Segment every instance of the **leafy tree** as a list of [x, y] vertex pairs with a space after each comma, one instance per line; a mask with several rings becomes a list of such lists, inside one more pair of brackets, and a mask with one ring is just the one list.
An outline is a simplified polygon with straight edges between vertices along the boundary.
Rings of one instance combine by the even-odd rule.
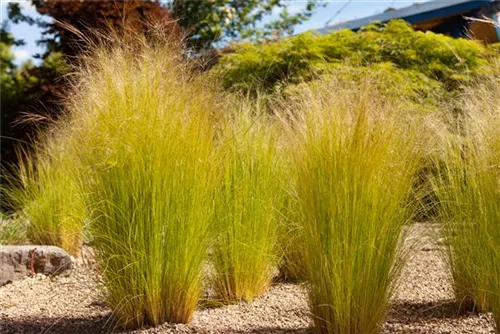
[[46, 51], [42, 58], [46, 57], [52, 52], [62, 52], [64, 56], [76, 56], [82, 49], [83, 45], [80, 41], [80, 37], [61, 23], [67, 24], [84, 33], [89, 30], [101, 30], [110, 28], [118, 32], [126, 26], [129, 30], [146, 31], [152, 24], [160, 22], [174, 22], [167, 8], [163, 7], [158, 1], [140, 0], [114, 1], [84, 1], [62, 0], [31, 0], [39, 14], [51, 18], [51, 20], [35, 19], [23, 14], [19, 5], [15, 3], [9, 4], [8, 11], [9, 18], [15, 23], [22, 21], [31, 24], [36, 24], [43, 29], [42, 38], [39, 42], [46, 46]]
[[[173, 15], [178, 21], [179, 25], [186, 31], [190, 45], [196, 50], [205, 50], [225, 42], [231, 39], [260, 39], [269, 35], [279, 36], [293, 33], [293, 27], [309, 18], [319, 3], [315, 0], [308, 0], [303, 10], [295, 14], [291, 14], [285, 1], [281, 0], [212, 0], [202, 1], [174, 0], [169, 6]], [[266, 19], [279, 10], [279, 18], [265, 23]]]
[[8, 25], [4, 22], [0, 29], [0, 45], [1, 49], [0, 70], [0, 78], [1, 138], [1, 143], [2, 167], [5, 167], [4, 162], [13, 160], [14, 154], [14, 143], [21, 141], [26, 137], [27, 133], [18, 127], [13, 127], [13, 123], [18, 119], [21, 99], [31, 99], [29, 92], [31, 87], [34, 83], [34, 78], [29, 74], [29, 70], [33, 67], [33, 63], [27, 62], [19, 67], [14, 63], [15, 57], [12, 51], [12, 47], [23, 45], [22, 41], [16, 40], [8, 30]]
[[16, 160], [15, 147], [25, 144], [29, 144], [37, 128], [44, 126], [47, 123], [39, 122], [36, 125], [22, 118], [22, 114], [36, 113], [44, 117], [38, 117], [39, 120], [48, 120], [60, 114], [61, 101], [65, 94], [65, 88], [64, 79], [59, 77], [69, 69], [60, 52], [50, 52], [39, 66], [35, 66], [30, 59], [19, 66], [14, 63], [15, 57], [12, 51], [12, 47], [23, 45], [23, 41], [15, 39], [8, 30], [7, 23], [3, 23], [0, 31], [1, 43], [1, 67], [0, 74], [1, 96], [1, 162], [3, 169]]
[[[2, 111], [3, 109], [3, 104], [11, 99], [15, 95], [17, 88], [17, 84], [15, 76], [16, 66], [13, 62], [15, 58], [11, 50], [12, 46], [22, 45], [22, 41], [16, 41], [8, 31], [6, 23], [5, 21], [0, 30], [0, 36], [1, 56], [0, 71], [1, 93]], [[2, 118], [6, 116], [2, 112]]]
[[[99, 28], [110, 26], [116, 29], [122, 27], [125, 21], [139, 29], [143, 29], [148, 22], [161, 20], [166, 21], [175, 19], [176, 23], [182, 28], [189, 45], [196, 51], [207, 50], [220, 45], [232, 39], [260, 39], [271, 36], [292, 35], [295, 26], [307, 20], [319, 4], [318, 0], [308, 0], [303, 9], [296, 13], [291, 13], [285, 0], [209, 0], [205, 1], [173, 0], [164, 5], [157, 0], [85, 1], [61, 0], [32, 0], [33, 4], [39, 13], [50, 17], [60, 22], [65, 22], [81, 30]], [[32, 24], [37, 24], [44, 29], [44, 37], [40, 42], [47, 46], [47, 52], [56, 51], [61, 51], [66, 55], [73, 55], [78, 47], [73, 33], [54, 21], [36, 20], [22, 13], [20, 5], [12, 2], [9, 6], [9, 17], [15, 22], [23, 21]], [[271, 15], [279, 12], [278, 19], [270, 20]]]

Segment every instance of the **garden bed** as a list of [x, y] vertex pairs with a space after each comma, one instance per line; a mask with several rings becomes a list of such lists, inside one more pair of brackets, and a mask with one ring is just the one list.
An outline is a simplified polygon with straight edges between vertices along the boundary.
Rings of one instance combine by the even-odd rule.
[[[111, 311], [103, 302], [98, 276], [88, 263], [84, 264], [81, 260], [69, 277], [50, 278], [39, 276], [10, 284], [0, 288], [0, 333], [99, 333], [113, 330], [110, 319]], [[469, 313], [460, 314], [454, 301], [451, 279], [439, 245], [435, 244], [429, 236], [436, 233], [436, 227], [428, 224], [416, 224], [409, 237], [412, 241], [418, 238], [418, 243], [407, 264], [400, 284], [392, 301], [382, 333], [386, 334], [393, 333], [469, 333], [479, 334], [494, 333], [493, 321], [489, 315]], [[128, 333], [310, 333], [313, 325], [308, 316], [306, 289], [300, 285], [284, 283], [277, 283], [265, 294], [253, 302], [220, 307], [200, 307], [189, 325], [165, 325]]]

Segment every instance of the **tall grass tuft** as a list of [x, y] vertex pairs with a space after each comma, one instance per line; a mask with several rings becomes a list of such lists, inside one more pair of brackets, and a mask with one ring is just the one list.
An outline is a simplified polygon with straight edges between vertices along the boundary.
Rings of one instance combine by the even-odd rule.
[[304, 228], [301, 219], [301, 212], [297, 192], [297, 186], [296, 182], [297, 178], [294, 160], [294, 153], [296, 149], [294, 140], [288, 140], [295, 137], [295, 133], [290, 133], [290, 120], [286, 112], [288, 103], [284, 101], [284, 105], [276, 108], [280, 112], [285, 111], [284, 115], [277, 114], [283, 124], [282, 127], [282, 143], [280, 153], [282, 160], [282, 166], [283, 175], [282, 190], [283, 194], [282, 207], [280, 211], [279, 232], [279, 254], [280, 258], [278, 263], [279, 275], [277, 279], [287, 282], [301, 283], [307, 281], [307, 276], [305, 258]]
[[285, 196], [283, 208], [281, 213], [280, 228], [279, 232], [280, 236], [280, 244], [279, 279], [289, 282], [301, 283], [307, 281], [307, 275], [305, 253], [304, 231], [300, 216], [300, 210], [295, 187], [296, 176], [289, 174], [294, 171], [294, 165], [287, 165], [284, 170], [288, 176], [284, 191], [285, 191]]
[[[487, 308], [485, 294], [481, 287], [484, 285], [486, 278], [479, 268], [484, 246], [481, 242], [481, 238], [475, 234], [485, 232], [478, 230], [481, 218], [478, 217], [481, 193], [479, 175], [476, 174], [476, 162], [470, 161], [477, 158], [466, 149], [463, 143], [449, 143], [444, 162], [440, 162], [438, 166], [439, 173], [437, 177], [442, 178], [434, 182], [442, 210], [442, 216], [444, 221], [443, 230], [447, 248], [447, 256], [453, 278], [455, 297], [461, 309], [483, 311]], [[463, 153], [467, 152], [468, 157], [464, 158]]]
[[309, 295], [311, 311], [317, 333], [378, 333], [384, 318], [387, 304], [403, 262], [400, 241], [404, 233], [404, 227], [412, 214], [408, 201], [420, 162], [415, 122], [408, 121], [397, 107], [383, 101], [368, 87], [358, 87], [361, 92], [332, 81], [302, 94], [294, 124], [296, 140], [292, 145], [296, 146], [297, 190], [303, 227], [306, 252], [306, 267], [310, 288]]
[[242, 102], [242, 107], [229, 115], [224, 123], [220, 145], [220, 185], [216, 198], [216, 213], [217, 235], [213, 250], [213, 264], [216, 272], [214, 286], [218, 296], [227, 302], [233, 302], [241, 300], [249, 301], [265, 292], [269, 286], [274, 275], [278, 257], [278, 226], [283, 195], [281, 189], [282, 159], [279, 154], [279, 133], [275, 122], [260, 109], [258, 102], [252, 103]]
[[208, 248], [213, 211], [214, 180], [212, 163], [213, 147], [213, 128], [212, 115], [218, 103], [216, 96], [204, 81], [192, 76], [174, 46], [163, 39], [149, 36], [148, 40], [138, 37], [132, 42], [110, 44], [97, 47], [92, 56], [83, 64], [75, 90], [75, 95], [69, 106], [72, 113], [70, 124], [74, 143], [87, 173], [86, 178], [87, 200], [92, 219], [91, 226], [97, 257], [107, 291], [107, 301], [120, 325], [128, 328], [160, 324], [164, 322], [189, 322], [196, 307], [203, 288], [203, 266]]
[[26, 235], [29, 241], [36, 244], [59, 246], [75, 256], [79, 254], [80, 246], [82, 241], [85, 216], [85, 209], [80, 187], [77, 162], [68, 152], [67, 147], [61, 138], [49, 137], [45, 138], [39, 138], [40, 142], [32, 150], [21, 152], [16, 174], [9, 177], [9, 182], [3, 186], [2, 192], [18, 211], [20, 218], [28, 220]]
[[500, 242], [500, 90], [500, 78], [494, 76], [491, 80], [481, 83], [467, 91], [463, 99], [464, 115], [456, 121], [456, 126], [444, 139], [445, 149], [442, 161], [437, 163], [439, 174], [433, 182], [441, 204], [441, 212], [444, 222], [444, 234], [447, 241], [447, 252], [454, 282], [454, 288], [457, 301], [464, 309], [475, 309], [481, 311], [492, 310], [498, 329], [500, 324]]

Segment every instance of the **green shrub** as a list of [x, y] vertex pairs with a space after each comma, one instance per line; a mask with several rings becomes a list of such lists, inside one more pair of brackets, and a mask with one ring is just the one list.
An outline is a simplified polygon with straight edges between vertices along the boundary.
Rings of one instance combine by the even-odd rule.
[[354, 66], [368, 66], [372, 64], [389, 63], [397, 69], [402, 70], [401, 75], [411, 74], [409, 87], [404, 89], [412, 90], [412, 85], [416, 83], [422, 87], [431, 82], [432, 86], [443, 84], [447, 90], [453, 90], [461, 83], [469, 81], [472, 77], [480, 72], [481, 65], [485, 62], [484, 57], [485, 51], [482, 45], [474, 41], [453, 38], [430, 32], [426, 33], [415, 31], [404, 21], [392, 21], [385, 25], [370, 25], [357, 32], [343, 30], [319, 36], [309, 32], [275, 42], [257, 45], [248, 43], [234, 45], [234, 53], [224, 56], [212, 71], [222, 77], [226, 88], [255, 92], [259, 90], [275, 91], [290, 83], [297, 83], [314, 79], [341, 63], [347, 62]]
[[91, 230], [98, 263], [106, 289], [106, 299], [120, 325], [126, 327], [140, 327], [144, 325], [158, 325], [164, 322], [189, 322], [203, 290], [203, 267], [211, 234], [215, 180], [212, 167], [214, 127], [212, 116], [218, 103], [216, 97], [205, 83], [191, 76], [172, 45], [161, 38], [157, 39], [152, 36], [152, 41], [136, 40], [99, 47], [81, 69], [73, 98], [69, 105], [72, 142], [88, 174], [84, 179], [91, 218]]
[[386, 307], [403, 262], [399, 242], [412, 212], [408, 201], [420, 162], [417, 132], [419, 121], [403, 118], [404, 114], [393, 105], [385, 103], [367, 87], [345, 88], [332, 81], [320, 88], [303, 93], [299, 99], [294, 127], [296, 139], [290, 143], [295, 148], [295, 162], [297, 170], [297, 192], [306, 248], [306, 268], [310, 291], [310, 307], [317, 333], [378, 333], [384, 319]]
[[214, 286], [218, 295], [228, 302], [243, 300], [249, 301], [266, 291], [274, 275], [278, 258], [278, 227], [279, 213], [283, 196], [281, 189], [281, 159], [278, 148], [278, 133], [275, 123], [258, 107], [258, 103], [245, 103], [234, 111], [224, 125], [220, 146], [221, 164], [219, 168], [221, 179], [216, 198], [216, 209], [217, 235], [212, 258], [216, 272]]
[[492, 58], [496, 58], [498, 61], [500, 58], [500, 42], [496, 42], [498, 43], [489, 44], [487, 47], [487, 52], [488, 56]]
[[425, 112], [434, 111], [440, 108], [449, 95], [444, 86], [441, 82], [429, 78], [423, 74], [417, 71], [408, 69], [399, 69], [393, 63], [387, 62], [385, 63], [378, 63], [365, 66], [356, 66], [350, 63], [344, 63], [334, 66], [326, 71], [315, 80], [308, 82], [304, 82], [297, 84], [289, 84], [282, 92], [284, 96], [293, 96], [295, 92], [305, 89], [317, 87], [321, 87], [325, 82], [333, 80], [340, 80], [352, 86], [357, 86], [367, 81], [377, 83], [372, 87], [380, 94], [393, 101], [403, 101], [407, 104], [407, 108], [413, 110], [417, 110]]

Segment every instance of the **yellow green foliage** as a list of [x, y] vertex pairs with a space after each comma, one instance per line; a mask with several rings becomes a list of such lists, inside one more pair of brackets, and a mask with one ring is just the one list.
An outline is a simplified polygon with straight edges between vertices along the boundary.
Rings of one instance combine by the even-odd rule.
[[435, 33], [414, 31], [406, 22], [398, 20], [384, 25], [370, 25], [357, 32], [343, 30], [324, 35], [319, 35], [309, 32], [272, 43], [256, 44], [248, 43], [233, 45], [235, 52], [224, 56], [216, 66], [213, 71], [222, 77], [226, 88], [253, 92], [261, 90], [270, 91], [281, 91], [284, 85], [298, 83], [315, 79], [346, 62], [357, 69], [353, 74], [358, 76], [367, 71], [383, 72], [384, 79], [402, 81], [402, 92], [410, 96], [422, 93], [427, 97], [434, 90], [452, 91], [461, 84], [468, 81], [481, 72], [482, 65], [486, 63], [486, 52], [484, 46], [477, 42], [463, 39], [456, 39]]
[[411, 110], [431, 111], [437, 109], [444, 98], [450, 94], [442, 82], [435, 80], [416, 70], [408, 69], [400, 69], [396, 67], [394, 63], [388, 62], [383, 63], [377, 63], [366, 66], [357, 66], [350, 64], [339, 64], [313, 81], [287, 85], [281, 92], [286, 96], [292, 96], [304, 89], [308, 89], [322, 86], [325, 82], [337, 79], [341, 80], [347, 85], [357, 86], [359, 83], [368, 81], [372, 82], [378, 93], [382, 94], [386, 98], [394, 100], [405, 100]]

